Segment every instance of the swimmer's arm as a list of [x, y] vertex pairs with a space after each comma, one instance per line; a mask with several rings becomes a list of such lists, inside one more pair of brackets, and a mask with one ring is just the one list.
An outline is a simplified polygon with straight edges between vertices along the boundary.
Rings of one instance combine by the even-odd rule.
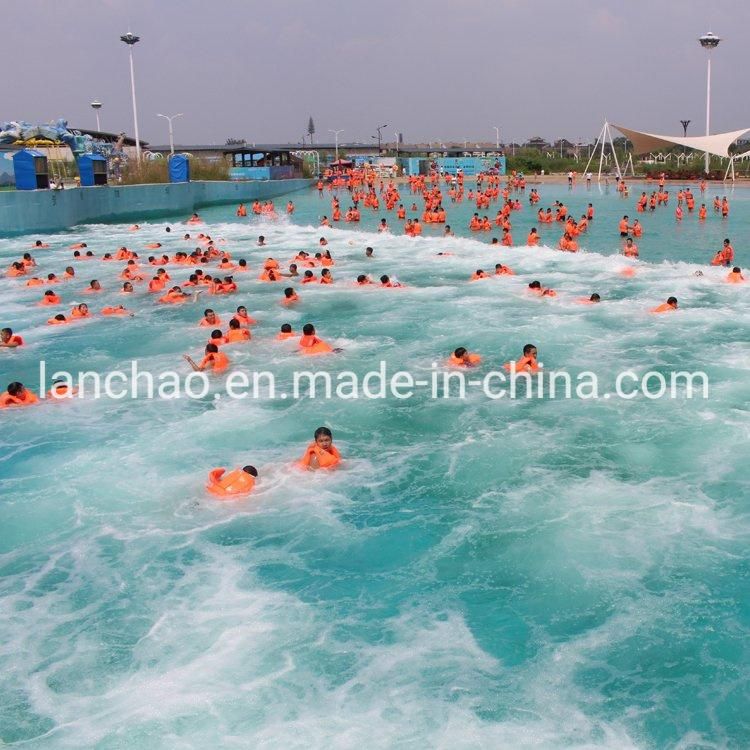
[[183, 355], [183, 357], [190, 365], [194, 372], [202, 372], [205, 368], [199, 365], [188, 355]]

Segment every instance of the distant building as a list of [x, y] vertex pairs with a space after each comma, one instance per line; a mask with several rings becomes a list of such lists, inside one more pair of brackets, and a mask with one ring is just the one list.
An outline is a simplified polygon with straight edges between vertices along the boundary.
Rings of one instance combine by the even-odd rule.
[[563, 139], [559, 139], [552, 144], [550, 149], [558, 156], [561, 154], [565, 157], [574, 157], [578, 155], [578, 148], [576, 144], [564, 138]]
[[523, 144], [523, 148], [530, 148], [542, 151], [551, 149], [550, 145], [544, 138], [537, 136], [531, 138]]

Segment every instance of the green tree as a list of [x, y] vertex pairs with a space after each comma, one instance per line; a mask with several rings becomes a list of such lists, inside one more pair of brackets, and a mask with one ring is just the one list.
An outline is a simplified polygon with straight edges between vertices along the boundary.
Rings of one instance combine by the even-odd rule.
[[311, 144], [315, 143], [314, 142], [315, 127], [314, 122], [312, 116], [310, 116], [308, 121], [307, 132], [310, 137]]

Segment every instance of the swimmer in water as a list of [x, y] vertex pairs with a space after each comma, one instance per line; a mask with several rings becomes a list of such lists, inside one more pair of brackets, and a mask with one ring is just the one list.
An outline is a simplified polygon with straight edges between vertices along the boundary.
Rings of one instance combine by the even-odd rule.
[[284, 340], [295, 337], [296, 335], [293, 330], [291, 325], [287, 323], [281, 325], [279, 333], [277, 333], [276, 338], [278, 340]]
[[481, 363], [481, 357], [479, 354], [471, 353], [464, 347], [457, 347], [449, 358], [448, 363], [453, 366], [474, 367]]
[[17, 381], [9, 384], [5, 392], [0, 394], [0, 408], [27, 406], [39, 403], [39, 398], [30, 390], [25, 387], [22, 383]]
[[251, 465], [246, 465], [241, 468], [235, 469], [227, 473], [225, 467], [218, 467], [210, 470], [206, 487], [207, 491], [221, 499], [225, 499], [247, 495], [253, 490], [258, 474], [257, 469]]
[[547, 288], [542, 287], [539, 281], [533, 281], [528, 285], [528, 289], [532, 292], [540, 296], [555, 297], [556, 293], [553, 289]]
[[295, 291], [292, 287], [284, 288], [284, 296], [281, 302], [284, 305], [288, 306], [293, 304], [299, 301], [299, 297]]
[[598, 293], [594, 293], [588, 298], [583, 297], [576, 300], [576, 303], [586, 305], [599, 303], [602, 299]]
[[678, 310], [678, 301], [676, 297], [672, 296], [667, 299], [667, 301], [656, 307], [651, 309], [651, 313], [664, 313]]
[[259, 246], [266, 246], [265, 238], [262, 234], [258, 237], [257, 244]]
[[307, 470], [330, 469], [335, 467], [340, 464], [341, 460], [340, 453], [333, 444], [333, 439], [331, 430], [325, 427], [319, 427], [314, 434], [314, 442], [309, 445], [306, 450], [298, 465], [302, 468]]
[[513, 371], [513, 364], [515, 364], [515, 372], [521, 372], [536, 373], [540, 371], [540, 366], [537, 360], [538, 354], [537, 347], [532, 344], [526, 344], [523, 349], [523, 356], [514, 363], [506, 363], [505, 369], [509, 371]]
[[221, 319], [217, 315], [214, 310], [209, 308], [204, 311], [204, 316], [199, 323], [199, 327], [209, 327], [214, 328], [221, 325], [222, 323]]
[[308, 323], [303, 326], [302, 336], [299, 341], [300, 353], [307, 355], [314, 355], [330, 353], [334, 352], [337, 353], [343, 349], [331, 347], [328, 343], [317, 337], [315, 328], [313, 324]]
[[6, 327], [0, 330], [0, 347], [9, 348], [16, 348], [24, 345], [23, 339], [20, 335], [14, 334], [11, 328]]
[[729, 273], [726, 278], [727, 283], [737, 284], [738, 283], [744, 283], [746, 280], [742, 273], [741, 268], [736, 265]]
[[374, 252], [373, 248], [368, 246], [365, 250], [365, 257], [370, 258], [374, 257]]
[[205, 355], [198, 365], [189, 355], [183, 355], [183, 357], [195, 372], [202, 372], [206, 370], [211, 370], [215, 373], [220, 373], [227, 369], [229, 361], [225, 354], [221, 352], [216, 344], [208, 343], [205, 348]]

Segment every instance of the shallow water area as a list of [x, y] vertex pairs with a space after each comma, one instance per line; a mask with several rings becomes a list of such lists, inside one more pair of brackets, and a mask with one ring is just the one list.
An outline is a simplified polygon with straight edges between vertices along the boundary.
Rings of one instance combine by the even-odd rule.
[[[576, 255], [558, 252], [559, 224], [541, 230], [545, 248], [490, 246], [497, 233], [468, 233], [473, 204], [446, 205], [455, 237], [442, 238], [443, 227], [426, 227], [423, 238], [404, 238], [394, 212], [363, 210], [363, 223], [320, 229], [320, 216], [331, 215], [329, 192], [292, 193], [296, 213], [274, 220], [236, 218], [233, 205], [201, 210], [205, 227], [185, 227], [182, 216], [141, 226], [92, 225], [49, 236], [0, 239], [3, 268], [42, 238], [51, 249], [33, 251], [41, 277], [74, 264], [77, 279], [58, 286], [65, 304], [127, 304], [136, 317], [92, 319], [60, 328], [45, 325], [50, 311], [34, 305], [44, 289], [0, 278], [3, 321], [26, 339], [24, 348], [0, 351], [0, 381], [38, 385], [40, 358], [52, 369], [110, 371], [137, 359], [144, 369], [190, 371], [181, 355], [201, 356], [208, 330], [196, 327], [206, 306], [226, 321], [241, 303], [257, 321], [250, 344], [226, 348], [235, 370], [269, 369], [285, 387], [303, 363], [293, 344], [274, 341], [280, 324], [314, 322], [320, 336], [344, 351], [315, 361], [324, 371], [402, 369], [427, 377], [459, 345], [484, 355], [479, 376], [517, 357], [532, 342], [549, 370], [594, 371], [608, 392], [620, 371], [705, 371], [710, 381], [709, 398], [490, 399], [471, 388], [463, 399], [434, 399], [426, 388], [407, 399], [215, 399], [224, 379], [212, 378], [211, 393], [199, 400], [77, 400], [0, 413], [0, 740], [10, 746], [57, 748], [286, 747], [740, 748], [750, 746], [748, 489], [750, 286], [725, 284], [726, 270], [707, 265], [725, 237], [731, 237], [740, 267], [750, 258], [750, 188], [725, 189], [733, 207], [728, 221], [713, 214], [707, 189], [708, 221], [674, 219], [674, 184], [670, 205], [638, 216], [634, 200], [645, 187], [633, 182], [628, 200], [599, 187], [540, 185], [541, 207], [562, 199], [578, 217], [592, 201], [597, 214]], [[139, 287], [132, 299], [119, 295], [121, 264], [97, 260], [125, 244], [147, 257], [146, 243], [159, 241], [168, 255], [195, 246], [181, 235], [206, 230], [252, 270], [235, 276], [240, 292], [167, 308]], [[285, 268], [298, 250], [316, 251], [323, 235], [335, 260], [331, 287], [294, 284], [303, 300], [293, 309], [279, 305], [284, 285], [257, 281], [263, 260], [272, 255]], [[248, 499], [220, 503], [203, 490], [209, 469], [249, 463], [259, 467], [260, 483]], [[292, 468], [319, 425], [329, 425], [345, 462], [336, 473], [305, 473]], [[616, 224], [623, 214], [641, 218], [640, 261], [623, 260]], [[517, 244], [537, 225], [524, 194], [511, 219]], [[352, 281], [361, 273], [397, 277], [405, 289], [357, 288]], [[516, 276], [467, 281], [478, 267], [492, 274], [497, 261], [512, 267]], [[524, 288], [535, 278], [559, 292], [555, 299], [531, 298]], [[70, 243], [85, 241], [98, 259], [72, 264]], [[647, 311], [673, 294], [680, 311], [656, 317]], [[81, 291], [95, 277], [106, 290], [94, 299]], [[187, 279], [187, 268], [168, 265], [174, 284]], [[604, 298], [596, 307], [576, 303], [594, 291]], [[395, 234], [376, 234], [379, 218], [386, 217]]]

